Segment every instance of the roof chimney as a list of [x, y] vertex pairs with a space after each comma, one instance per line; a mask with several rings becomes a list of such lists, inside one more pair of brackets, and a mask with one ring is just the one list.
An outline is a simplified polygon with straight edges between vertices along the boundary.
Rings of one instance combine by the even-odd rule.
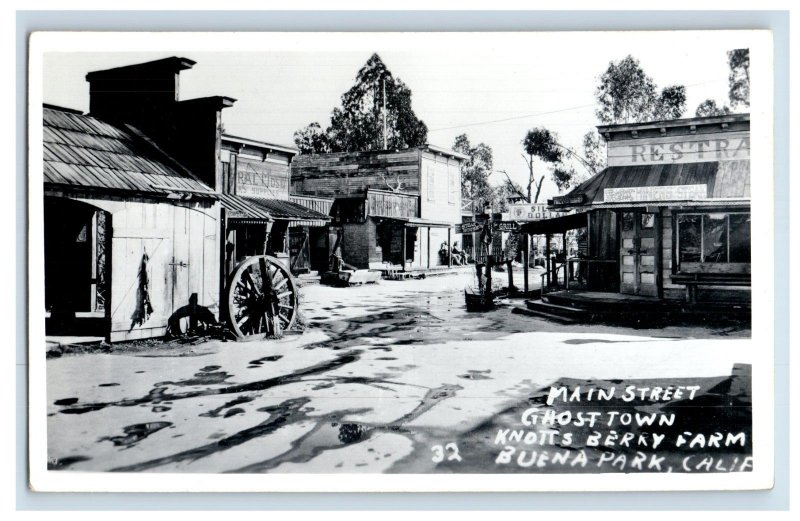
[[195, 62], [186, 58], [172, 57], [154, 61], [87, 73], [86, 79], [90, 84], [90, 114], [97, 117], [129, 123], [138, 126], [144, 131], [155, 130], [165, 113], [174, 109], [174, 105], [179, 99], [179, 76], [181, 71], [192, 68]]

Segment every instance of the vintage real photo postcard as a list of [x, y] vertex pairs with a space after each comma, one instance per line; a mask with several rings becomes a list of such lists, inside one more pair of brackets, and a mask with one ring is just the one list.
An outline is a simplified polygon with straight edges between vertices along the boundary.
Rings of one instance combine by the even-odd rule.
[[770, 488], [773, 480], [773, 170], [772, 39], [769, 31], [676, 31], [672, 32], [430, 33], [34, 33], [30, 39], [29, 128], [30, 474], [34, 491], [404, 491], [689, 490]]

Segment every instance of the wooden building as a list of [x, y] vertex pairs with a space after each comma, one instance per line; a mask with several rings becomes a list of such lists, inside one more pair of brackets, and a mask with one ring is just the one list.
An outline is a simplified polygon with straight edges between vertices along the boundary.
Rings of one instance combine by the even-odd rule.
[[212, 189], [177, 163], [132, 125], [116, 124], [69, 109], [45, 106], [43, 145], [46, 334], [51, 335], [101, 336], [112, 341], [164, 336], [170, 314], [193, 301], [215, 310], [219, 303], [219, 257], [218, 240], [219, 204]]
[[221, 191], [226, 194], [236, 195], [269, 215], [269, 219], [257, 218], [245, 213], [229, 212], [226, 216], [226, 254], [225, 261], [227, 273], [232, 272], [235, 265], [246, 257], [267, 253], [284, 260], [286, 265], [294, 274], [310, 271], [314, 259], [316, 268], [327, 261], [327, 224], [330, 220], [328, 214], [332, 203], [331, 199], [290, 196], [290, 165], [298, 150], [294, 148], [226, 134], [221, 136], [220, 160], [222, 167]]
[[186, 58], [173, 57], [88, 73], [91, 114], [51, 107], [44, 111], [45, 240], [48, 334], [95, 335], [114, 341], [165, 335], [170, 317], [183, 305], [201, 305], [224, 320], [225, 307], [220, 305], [233, 265], [247, 256], [268, 253], [288, 258], [287, 230], [292, 222], [323, 222], [329, 217], [289, 200], [289, 163], [296, 150], [222, 134], [222, 111], [236, 102], [221, 95], [181, 101], [178, 88], [180, 73], [196, 63]]
[[556, 197], [549, 202], [552, 210], [576, 210], [576, 214], [525, 225], [522, 229], [529, 233], [562, 233], [568, 229], [588, 227], [588, 255], [580, 261], [588, 265], [588, 289], [669, 300], [738, 302], [749, 305], [751, 260], [750, 241], [750, 123], [748, 113], [722, 116], [603, 126], [597, 128], [607, 143], [608, 167], [564, 196]]
[[235, 104], [236, 100], [225, 96], [212, 96], [181, 101], [179, 89], [181, 72], [194, 66], [195, 62], [186, 58], [171, 57], [164, 59], [90, 73], [91, 110], [138, 126], [157, 144], [217, 193], [221, 205], [220, 228], [220, 295], [225, 294], [228, 277], [236, 264], [248, 256], [268, 254], [285, 259], [289, 265], [287, 231], [292, 220], [308, 219], [325, 220], [326, 216], [289, 201], [289, 163], [297, 151], [292, 148], [224, 134], [222, 112]]
[[356, 268], [373, 268], [389, 264], [406, 269], [427, 269], [449, 263], [438, 253], [442, 247], [452, 249], [454, 225], [461, 222], [461, 165], [467, 156], [430, 145], [398, 151], [377, 151], [297, 156], [292, 164], [292, 192], [299, 195], [332, 199], [331, 252], [340, 255], [343, 262]]

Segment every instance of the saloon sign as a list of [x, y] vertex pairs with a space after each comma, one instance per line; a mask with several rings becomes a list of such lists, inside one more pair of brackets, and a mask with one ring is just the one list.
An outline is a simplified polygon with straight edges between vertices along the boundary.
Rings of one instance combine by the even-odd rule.
[[509, 205], [509, 209], [510, 219], [514, 221], [532, 221], [552, 218], [561, 215], [561, 214], [547, 210], [547, 205], [543, 203], [535, 203], [533, 204], [515, 204]]

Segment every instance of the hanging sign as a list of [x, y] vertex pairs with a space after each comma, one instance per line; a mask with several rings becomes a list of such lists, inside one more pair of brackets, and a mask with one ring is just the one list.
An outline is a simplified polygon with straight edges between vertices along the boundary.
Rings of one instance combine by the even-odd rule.
[[604, 203], [630, 202], [669, 201], [677, 201], [707, 199], [707, 195], [708, 189], [706, 184], [696, 184], [692, 185], [652, 186], [639, 187], [611, 188], [604, 189]]
[[543, 203], [534, 203], [532, 204], [513, 204], [509, 205], [509, 215], [511, 220], [518, 221], [533, 221], [557, 217], [562, 214], [551, 211], [547, 209], [547, 204]]
[[459, 223], [455, 225], [455, 232], [460, 234], [469, 233], [480, 232], [483, 228], [483, 223], [477, 222], [467, 222], [463, 223]]
[[518, 227], [517, 223], [512, 221], [494, 221], [492, 224], [492, 228], [494, 231], [509, 232], [516, 230]]

